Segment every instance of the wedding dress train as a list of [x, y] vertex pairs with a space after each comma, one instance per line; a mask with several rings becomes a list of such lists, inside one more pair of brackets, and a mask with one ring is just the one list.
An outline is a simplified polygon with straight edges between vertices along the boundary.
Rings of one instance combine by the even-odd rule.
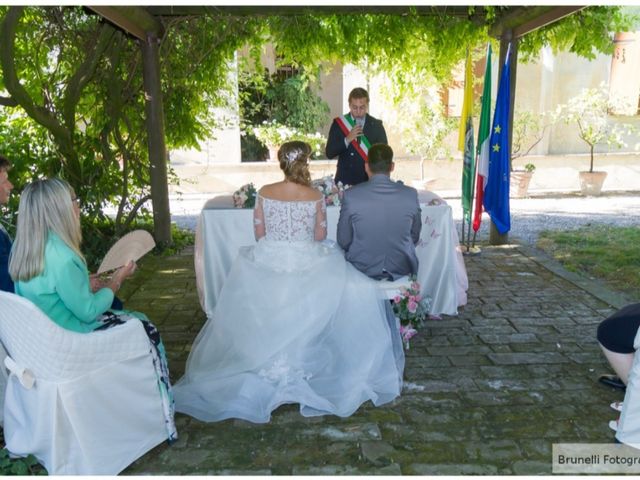
[[257, 236], [264, 234], [255, 247], [242, 247], [224, 285], [214, 312], [197, 336], [187, 362], [185, 375], [174, 387], [176, 410], [206, 421], [239, 418], [258, 423], [269, 422], [272, 410], [285, 403], [299, 403], [301, 415], [308, 416], [331, 414], [348, 417], [369, 399], [376, 405], [387, 404], [401, 393], [404, 358], [396, 323], [388, 316], [389, 304], [380, 297], [376, 283], [346, 262], [340, 248], [317, 241], [326, 235], [326, 214], [323, 201], [284, 202], [259, 196], [254, 213]]

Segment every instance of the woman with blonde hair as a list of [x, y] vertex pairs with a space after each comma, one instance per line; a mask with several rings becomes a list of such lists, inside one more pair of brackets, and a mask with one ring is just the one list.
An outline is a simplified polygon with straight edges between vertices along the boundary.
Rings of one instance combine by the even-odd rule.
[[284, 403], [298, 403], [302, 416], [330, 415], [349, 416], [369, 399], [377, 406], [389, 402], [400, 394], [404, 359], [396, 326], [388, 321], [386, 302], [379, 294], [377, 284], [345, 261], [342, 250], [325, 241], [327, 230], [325, 201], [321, 193], [311, 187], [308, 163], [311, 150], [308, 144], [296, 141], [283, 144], [277, 153], [284, 180], [263, 187], [258, 191], [254, 213], [255, 246], [241, 248], [225, 282], [214, 310], [195, 340], [188, 359], [185, 374], [175, 385], [176, 410], [206, 421], [239, 418], [258, 423], [269, 422], [273, 410]]
[[25, 187], [20, 198], [16, 234], [9, 261], [9, 272], [15, 284], [15, 293], [28, 299], [43, 311], [50, 319], [63, 328], [81, 333], [115, 327], [127, 321], [141, 321], [150, 340], [164, 406], [169, 440], [176, 438], [175, 426], [173, 422], [173, 401], [165, 352], [157, 329], [142, 313], [116, 310], [110, 310], [115, 295], [124, 280], [135, 271], [136, 266], [133, 261], [117, 270], [103, 288], [93, 289], [85, 260], [80, 250], [82, 238], [79, 203], [74, 191], [66, 181], [54, 178], [35, 181]]

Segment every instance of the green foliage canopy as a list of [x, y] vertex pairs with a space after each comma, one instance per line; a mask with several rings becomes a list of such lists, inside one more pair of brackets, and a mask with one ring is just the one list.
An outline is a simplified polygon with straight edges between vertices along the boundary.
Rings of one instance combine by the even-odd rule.
[[[56, 175], [68, 178], [83, 201], [85, 216], [104, 220], [103, 207], [108, 203], [117, 205], [116, 225], [121, 231], [140, 213], [149, 197], [149, 162], [147, 153], [141, 57], [138, 42], [82, 7], [0, 6], [0, 104], [2, 149], [16, 164], [17, 186], [34, 177]], [[447, 14], [445, 9], [428, 16], [412, 11], [402, 15], [354, 12], [337, 14], [302, 13], [297, 15], [245, 16], [209, 12], [203, 15], [161, 18], [166, 32], [161, 40], [160, 53], [167, 148], [197, 147], [198, 141], [209, 135], [217, 121], [212, 107], [226, 105], [236, 84], [233, 73], [237, 51], [248, 45], [249, 58], [257, 59], [264, 44], [274, 43], [280, 62], [301, 66], [304, 71], [315, 72], [336, 62], [355, 64], [371, 74], [384, 73], [392, 79], [397, 95], [410, 96], [425, 85], [449, 81], [454, 66], [463, 59], [467, 48], [480, 49], [488, 39], [487, 30], [506, 7], [469, 7], [468, 18]], [[627, 30], [633, 20], [618, 7], [592, 6], [524, 37], [518, 47], [522, 59], [533, 58], [545, 44], [557, 51], [566, 49], [591, 59], [597, 52], [611, 53], [613, 32]]]

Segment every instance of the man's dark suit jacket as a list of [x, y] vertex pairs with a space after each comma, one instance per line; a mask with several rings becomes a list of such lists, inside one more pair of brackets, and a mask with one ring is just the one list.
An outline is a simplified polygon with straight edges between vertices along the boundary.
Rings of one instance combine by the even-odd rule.
[[422, 225], [421, 218], [421, 211], [416, 190], [391, 180], [388, 175], [376, 174], [369, 181], [346, 190], [343, 196], [337, 230], [337, 242], [345, 252], [345, 258], [359, 270], [368, 276], [375, 279], [390, 278], [394, 280], [409, 274], [417, 274], [418, 264], [415, 247], [419, 240]]
[[[337, 169], [335, 177], [335, 183], [341, 182], [345, 185], [355, 185], [367, 181], [368, 177], [364, 168], [364, 160], [351, 143], [347, 148], [345, 145], [345, 136], [335, 118], [329, 132], [327, 144], [325, 150], [327, 158], [332, 159], [338, 157]], [[380, 143], [387, 144], [387, 136], [382, 121], [367, 114], [365, 118], [365, 122], [363, 132], [371, 144]]]
[[9, 255], [11, 248], [11, 241], [8, 235], [0, 227], [0, 290], [14, 293], [14, 285], [9, 275], [8, 268]]

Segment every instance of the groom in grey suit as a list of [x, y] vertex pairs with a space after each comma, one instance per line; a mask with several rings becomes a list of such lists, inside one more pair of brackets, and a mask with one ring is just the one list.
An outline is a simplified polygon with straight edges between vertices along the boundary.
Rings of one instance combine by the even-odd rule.
[[370, 180], [347, 189], [344, 193], [337, 230], [337, 242], [345, 252], [345, 258], [357, 268], [371, 278], [394, 280], [408, 274], [418, 274], [418, 261], [415, 251], [415, 246], [419, 240], [421, 228], [421, 211], [416, 190], [390, 179], [390, 174], [394, 168], [392, 148], [384, 144], [374, 144], [368, 151], [368, 162], [364, 165]]

